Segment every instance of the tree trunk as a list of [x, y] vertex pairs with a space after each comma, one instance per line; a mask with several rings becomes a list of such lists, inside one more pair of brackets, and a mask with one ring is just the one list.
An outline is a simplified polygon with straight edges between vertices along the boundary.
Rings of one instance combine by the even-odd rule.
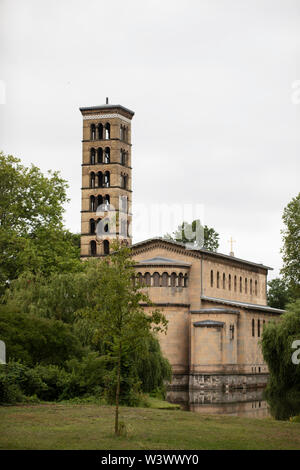
[[118, 358], [117, 373], [117, 380], [116, 395], [116, 399], [115, 418], [115, 435], [119, 435], [119, 405], [120, 385], [121, 365], [121, 343], [119, 346]]

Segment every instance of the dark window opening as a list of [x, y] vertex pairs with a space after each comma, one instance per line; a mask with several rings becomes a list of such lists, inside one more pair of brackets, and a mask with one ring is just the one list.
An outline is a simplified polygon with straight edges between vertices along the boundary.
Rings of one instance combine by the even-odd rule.
[[105, 139], [108, 140], [110, 139], [110, 124], [108, 123], [106, 123], [105, 128]]
[[97, 153], [97, 160], [100, 165], [103, 161], [103, 150], [102, 148], [98, 148]]
[[91, 140], [95, 140], [96, 138], [96, 128], [95, 124], [92, 124], [91, 127]]
[[92, 172], [90, 174], [90, 186], [91, 188], [95, 188], [95, 174], [96, 173]]
[[110, 148], [106, 147], [105, 149], [104, 162], [105, 163], [107, 164], [110, 163]]
[[90, 164], [93, 165], [96, 163], [95, 159], [96, 153], [94, 148], [92, 148], [90, 152]]
[[110, 249], [109, 245], [109, 241], [108, 240], [104, 240], [103, 245], [104, 250], [104, 254], [107, 254], [105, 255], [109, 254]]
[[96, 243], [93, 239], [90, 243], [90, 252], [91, 256], [96, 256]]
[[97, 127], [98, 127], [98, 139], [101, 140], [103, 139], [103, 126], [100, 122]]

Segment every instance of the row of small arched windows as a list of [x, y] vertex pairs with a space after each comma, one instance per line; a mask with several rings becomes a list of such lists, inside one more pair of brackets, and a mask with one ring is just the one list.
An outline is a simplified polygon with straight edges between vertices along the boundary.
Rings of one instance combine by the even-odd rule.
[[104, 195], [106, 196], [99, 195], [96, 197], [92, 195], [91, 197], [90, 195], [90, 211], [95, 212], [99, 206], [103, 206], [104, 205], [103, 209], [109, 209], [110, 201], [110, 196], [108, 195]]
[[107, 123], [104, 125], [101, 123], [100, 123], [96, 126], [95, 124], [91, 124], [90, 129], [91, 140], [102, 140], [104, 139], [109, 140], [110, 138], [110, 125], [111, 124]]
[[[95, 196], [94, 195], [90, 196], [90, 211], [92, 212], [96, 212], [98, 208], [102, 211], [105, 211], [110, 209], [110, 196], [107, 194], [104, 196], [101, 195]], [[127, 211], [127, 196], [121, 196], [119, 200], [119, 209], [123, 211]]]
[[93, 172], [90, 173], [90, 188], [95, 188], [97, 182], [97, 187], [109, 187], [110, 185], [110, 173], [111, 172], [107, 171], [104, 173], [101, 172], [101, 171], [97, 173], [97, 174]]
[[[91, 171], [90, 175], [90, 188], [94, 188], [97, 187], [102, 188], [102, 187], [106, 188], [110, 187], [110, 173], [109, 171], [103, 172], [100, 171], [96, 173]], [[128, 175], [126, 174], [121, 174], [120, 177], [120, 185], [122, 189], [127, 189], [128, 187]]]
[[[106, 123], [104, 126], [102, 123], [97, 124], [99, 125], [91, 124], [90, 129], [90, 136], [91, 140], [104, 140], [102, 139], [109, 140], [111, 137], [111, 128], [110, 123]], [[121, 125], [120, 128], [120, 140], [125, 141], [123, 142], [128, 142], [128, 129], [125, 125]]]
[[[91, 234], [95, 234], [96, 232], [98, 223], [103, 219], [99, 218], [96, 220], [92, 218], [89, 221], [89, 233]], [[123, 236], [127, 236], [128, 234], [128, 225], [127, 220], [123, 220], [123, 218], [120, 222], [120, 234]], [[103, 233], [109, 233], [109, 223], [106, 223], [103, 228]], [[102, 231], [101, 226], [100, 229]]]
[[103, 149], [101, 148], [97, 148], [97, 151], [95, 148], [91, 148], [90, 151], [90, 164], [93, 165], [97, 163], [99, 164], [104, 163], [110, 163], [110, 148], [108, 147], [106, 147], [103, 153]]
[[[90, 243], [90, 255], [92, 256], [96, 256], [97, 254], [97, 245], [95, 240], [92, 240]], [[109, 254], [110, 249], [109, 242], [108, 240], [104, 240], [103, 243], [103, 253], [105, 254]]]
[[[110, 157], [110, 148], [106, 147], [103, 152], [103, 148], [100, 147], [96, 149], [91, 147], [90, 151], [90, 163], [91, 165], [100, 164], [109, 164], [111, 160]], [[127, 165], [128, 159], [128, 151], [127, 153], [124, 149], [120, 149], [120, 163], [125, 166]]]
[[[241, 293], [244, 291], [247, 295], [249, 287], [249, 290], [250, 295], [254, 294], [257, 295], [258, 293], [258, 282], [256, 279], [253, 286], [253, 279], [245, 278], [243, 283], [243, 278], [239, 276], [239, 281], [236, 275], [232, 278], [231, 274], [229, 274], [227, 279], [225, 273], [223, 273], [222, 278], [222, 288], [224, 289], [228, 288], [229, 291], [234, 290], [234, 292], [237, 292], [238, 286], [238, 281], [239, 283], [239, 292]], [[219, 288], [221, 287], [221, 278], [220, 273], [221, 272], [217, 271], [216, 278], [216, 287]], [[211, 287], [214, 287], [214, 272], [215, 271], [211, 270], [210, 277], [210, 281]]]
[[136, 276], [136, 281], [139, 285], [143, 285], [149, 287], [188, 287], [188, 275], [181, 273], [178, 274], [174, 272], [170, 274], [166, 272], [162, 273], [154, 272], [152, 275], [148, 272], [142, 274], [140, 271]]

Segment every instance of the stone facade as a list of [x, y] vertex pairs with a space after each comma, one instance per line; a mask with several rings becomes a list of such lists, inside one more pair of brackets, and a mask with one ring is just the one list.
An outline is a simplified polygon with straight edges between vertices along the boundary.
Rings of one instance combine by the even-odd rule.
[[132, 191], [131, 170], [131, 119], [135, 113], [120, 105], [111, 105], [107, 104], [102, 106], [80, 108], [83, 118], [82, 163], [82, 184], [81, 237], [81, 255], [83, 259], [92, 256], [100, 256], [109, 252], [111, 240], [116, 236], [131, 245], [131, 218], [132, 202], [131, 195]]
[[177, 242], [156, 238], [132, 245], [132, 250], [137, 276], [137, 282], [141, 282], [154, 304], [162, 310], [168, 320], [168, 332], [159, 336], [162, 350], [171, 363], [173, 371], [172, 387], [188, 387], [192, 389], [207, 389], [248, 388], [265, 386], [268, 375], [268, 369], [263, 359], [260, 343], [263, 327], [273, 319], [277, 319], [283, 311], [267, 306], [266, 289], [268, 267], [218, 253], [209, 252], [203, 249], [189, 249]]
[[[132, 256], [135, 261], [137, 280], [149, 294], [153, 303], [163, 311], [168, 321], [168, 332], [159, 336], [162, 351], [171, 363], [173, 374], [172, 387], [176, 389], [185, 387], [192, 390], [249, 388], [266, 385], [268, 370], [263, 358], [259, 341], [265, 324], [278, 317], [283, 311], [267, 307], [266, 291], [268, 266], [201, 249], [191, 249], [177, 242], [156, 238], [132, 245]], [[131, 121], [134, 113], [120, 105], [107, 105], [80, 109], [83, 119], [82, 164], [81, 255], [83, 259], [108, 254], [111, 240], [116, 237], [131, 245], [131, 206], [132, 202], [131, 155]], [[98, 228], [101, 224], [103, 229], [99, 236]]]

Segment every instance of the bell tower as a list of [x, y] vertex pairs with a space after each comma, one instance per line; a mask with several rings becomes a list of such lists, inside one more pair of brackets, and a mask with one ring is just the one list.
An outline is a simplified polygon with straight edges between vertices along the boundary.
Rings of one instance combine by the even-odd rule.
[[131, 232], [132, 206], [131, 153], [131, 122], [134, 112], [120, 105], [110, 105], [106, 97], [106, 104], [98, 106], [80, 108], [83, 119], [82, 164], [82, 177], [81, 234], [81, 257], [84, 258], [101, 256], [109, 254], [111, 243], [116, 238], [127, 244], [131, 244], [132, 238]]

